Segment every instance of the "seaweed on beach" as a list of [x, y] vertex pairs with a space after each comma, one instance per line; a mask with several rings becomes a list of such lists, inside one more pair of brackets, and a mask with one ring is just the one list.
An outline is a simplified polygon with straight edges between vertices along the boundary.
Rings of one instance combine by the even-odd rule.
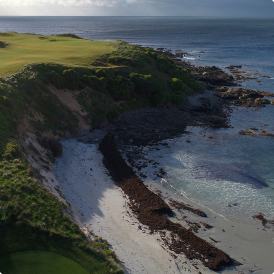
[[187, 204], [181, 203], [183, 202], [178, 202], [172, 199], [170, 199], [169, 203], [173, 208], [174, 206], [177, 210], [181, 211], [182, 210], [186, 210], [195, 214], [196, 215], [203, 217], [207, 217], [206, 213], [205, 213], [202, 211], [198, 209], [196, 209]]
[[274, 220], [267, 220], [264, 215], [265, 214], [260, 213], [258, 214], [253, 216], [253, 219], [259, 219], [257, 220], [261, 221], [263, 227], [267, 227], [267, 224], [274, 225]]
[[225, 267], [240, 264], [226, 254], [226, 253], [207, 242], [179, 224], [171, 222], [167, 216], [168, 215], [172, 217], [173, 213], [169, 206], [157, 195], [147, 188], [134, 172], [131, 167], [128, 166], [116, 147], [115, 137], [112, 133], [108, 133], [99, 145], [99, 149], [103, 155], [103, 162], [117, 186], [119, 186], [129, 198], [130, 202], [130, 206], [140, 223], [149, 227], [152, 232], [160, 232], [165, 235], [163, 240], [170, 250], [171, 250], [177, 254], [183, 253], [189, 260], [198, 259], [207, 267], [212, 270], [218, 271]]

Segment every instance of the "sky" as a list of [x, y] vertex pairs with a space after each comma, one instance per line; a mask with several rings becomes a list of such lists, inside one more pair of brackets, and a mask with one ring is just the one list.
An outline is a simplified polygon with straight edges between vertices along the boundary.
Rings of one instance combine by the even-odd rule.
[[0, 16], [16, 15], [21, 16], [209, 16], [232, 17], [270, 17], [274, 18], [274, 0], [0, 0]]

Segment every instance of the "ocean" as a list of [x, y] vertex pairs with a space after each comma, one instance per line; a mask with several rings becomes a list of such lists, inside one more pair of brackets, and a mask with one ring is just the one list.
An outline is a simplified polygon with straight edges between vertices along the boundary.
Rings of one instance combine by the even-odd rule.
[[[143, 152], [147, 160], [156, 159], [160, 166], [166, 170], [167, 176], [161, 180], [153, 175], [149, 166], [142, 171], [152, 180], [158, 180], [160, 185], [178, 196], [184, 196], [200, 206], [221, 216], [228, 220], [247, 223], [254, 222], [252, 216], [261, 212], [269, 219], [274, 219], [274, 139], [266, 136], [243, 136], [238, 134], [239, 130], [247, 130], [252, 127], [274, 134], [274, 106], [268, 105], [262, 108], [233, 108], [229, 122], [232, 128], [220, 129], [188, 128], [190, 134], [167, 141], [169, 147], [160, 147], [160, 151], [152, 147], [143, 147]], [[274, 93], [274, 56], [273, 52], [274, 38], [274, 19], [232, 19], [189, 17], [0, 17], [0, 31], [14, 31], [22, 33], [33, 33], [45, 35], [67, 33], [73, 33], [83, 38], [95, 40], [121, 40], [134, 44], [156, 48], [166, 48], [172, 51], [180, 50], [189, 54], [184, 59], [196, 65], [214, 65], [224, 69], [230, 65], [242, 65], [242, 70], [248, 73], [258, 73], [256, 78], [243, 82], [241, 86]]]

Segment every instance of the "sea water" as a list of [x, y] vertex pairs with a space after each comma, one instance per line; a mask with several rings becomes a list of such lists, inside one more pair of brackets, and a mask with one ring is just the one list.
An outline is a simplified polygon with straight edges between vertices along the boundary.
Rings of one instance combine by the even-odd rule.
[[[229, 120], [231, 128], [221, 129], [188, 128], [190, 133], [175, 139], [167, 140], [169, 147], [162, 146], [160, 150], [151, 148], [146, 150], [146, 159], [156, 159], [168, 174], [160, 183], [176, 194], [186, 197], [201, 206], [222, 216], [227, 219], [244, 222], [250, 222], [254, 214], [263, 213], [270, 219], [274, 219], [274, 138], [263, 136], [244, 136], [238, 134], [239, 130], [247, 130], [251, 128], [257, 128], [256, 134], [263, 130], [270, 133], [274, 133], [274, 106], [267, 105], [263, 108], [233, 108]], [[274, 93], [274, 56], [273, 52], [274, 38], [274, 19], [231, 19], [192, 17], [0, 17], [0, 31], [12, 31], [47, 35], [52, 34], [73, 33], [87, 39], [98, 40], [123, 40], [129, 43], [156, 48], [162, 47], [174, 51], [178, 50], [189, 53], [184, 59], [196, 65], [214, 65], [224, 69], [230, 65], [242, 65], [241, 69], [249, 73], [258, 73], [262, 75], [255, 79], [242, 82], [243, 87], [248, 87]]]

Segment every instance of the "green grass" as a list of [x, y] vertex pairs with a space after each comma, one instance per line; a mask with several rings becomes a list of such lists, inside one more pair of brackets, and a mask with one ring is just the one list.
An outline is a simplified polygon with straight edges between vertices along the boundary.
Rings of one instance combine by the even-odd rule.
[[20, 148], [15, 141], [8, 143], [8, 145], [0, 163], [0, 258], [10, 254], [21, 251], [35, 250], [55, 252], [78, 263], [89, 273], [122, 273], [121, 269], [115, 261], [116, 257], [112, 251], [108, 249], [106, 245], [97, 241], [87, 241], [85, 236], [76, 223], [72, 222], [65, 212], [69, 213], [68, 206], [60, 201], [48, 190], [34, 178], [35, 172], [21, 156]]
[[[119, 42], [95, 41], [58, 36], [45, 36], [29, 34], [21, 34], [13, 32], [4, 33], [0, 31], [0, 40], [10, 44], [4, 48], [0, 48], [0, 76], [3, 77], [17, 72], [24, 66], [31, 63], [53, 62], [56, 63], [73, 65], [78, 66], [90, 66], [91, 62], [102, 54], [105, 54], [114, 50], [114, 46]], [[44, 37], [46, 39], [41, 39], [40, 37]]]
[[61, 255], [74, 261], [83, 267], [88, 273], [95, 274], [120, 274], [124, 273], [111, 256], [105, 253], [114, 253], [111, 250], [105, 251], [105, 245], [97, 241], [88, 242], [84, 240], [76, 242], [64, 237], [59, 236], [61, 235], [55, 235], [49, 236], [46, 231], [41, 231], [41, 230], [23, 226], [2, 224], [0, 227], [0, 247], [1, 245], [0, 254], [0, 258], [13, 253], [24, 251], [44, 251], [53, 252]]
[[0, 272], [7, 274], [38, 274], [74, 274], [89, 274], [86, 270], [78, 264], [73, 261], [58, 254], [52, 252], [36, 251], [28, 251], [24, 252], [19, 252], [4, 256], [5, 257], [0, 258]]

